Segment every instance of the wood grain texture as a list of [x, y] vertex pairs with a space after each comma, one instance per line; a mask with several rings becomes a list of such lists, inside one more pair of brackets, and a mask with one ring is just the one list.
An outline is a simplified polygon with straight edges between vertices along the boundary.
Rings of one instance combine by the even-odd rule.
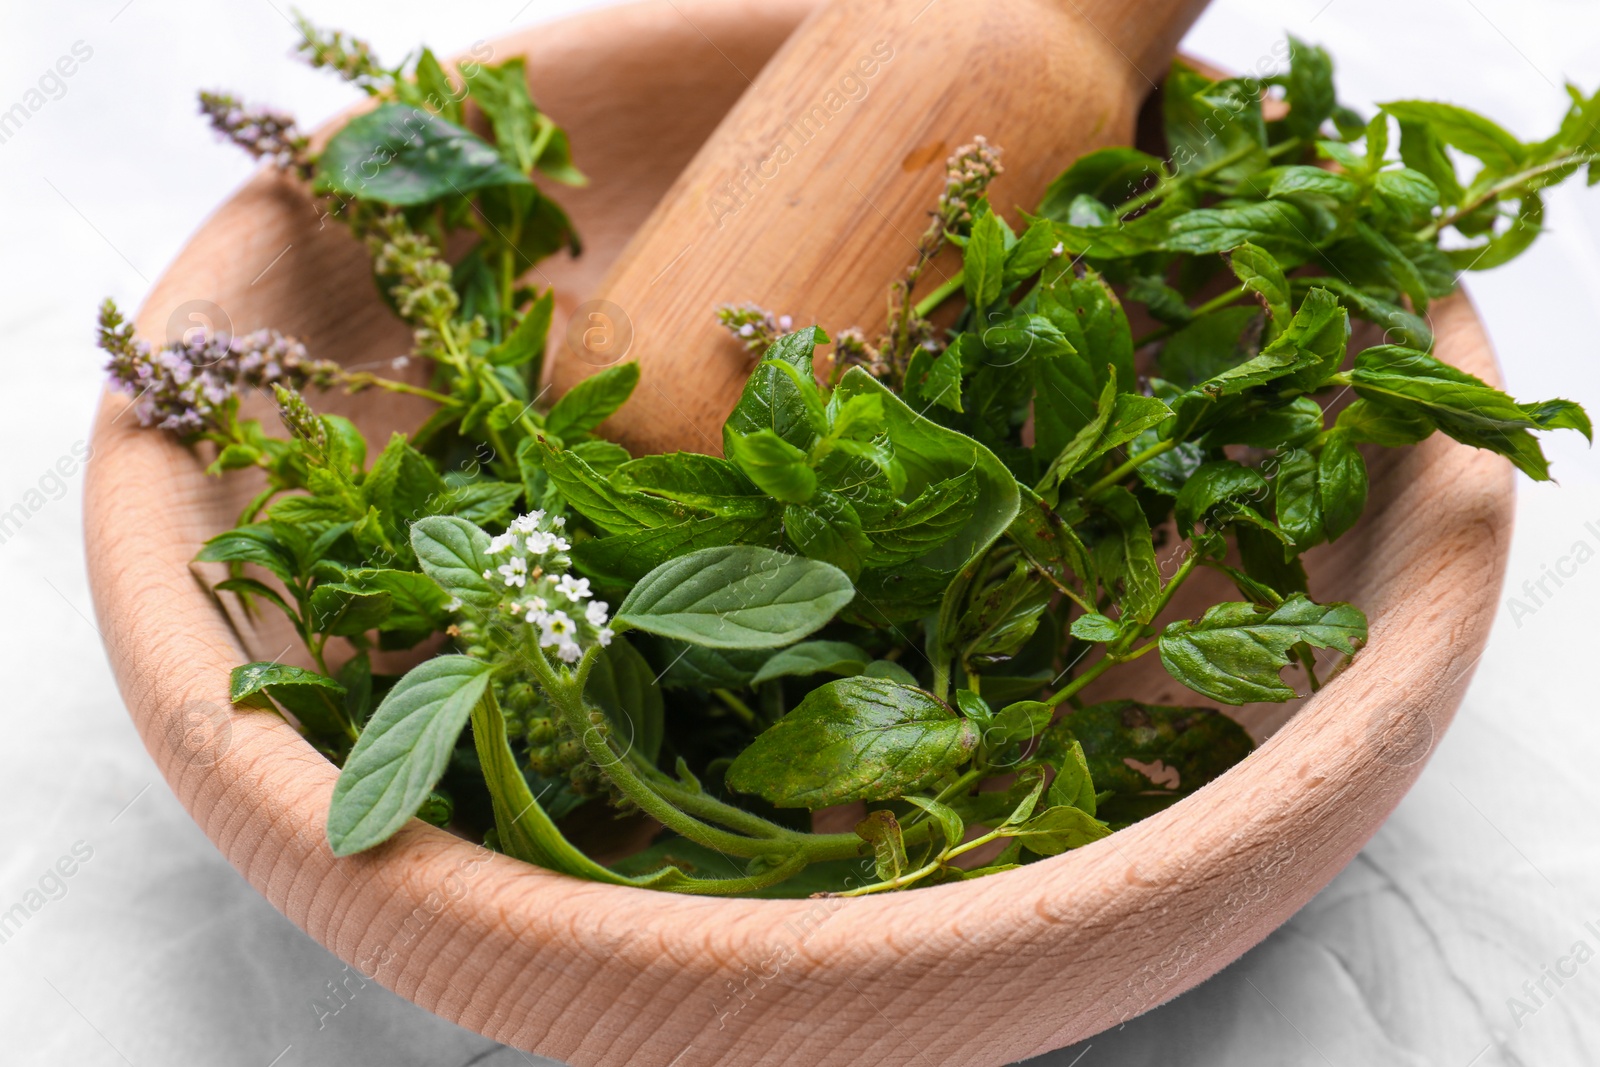
[[[1488, 633], [1509, 543], [1513, 476], [1504, 460], [1437, 439], [1374, 464], [1370, 513], [1353, 532], [1311, 558], [1315, 594], [1360, 603], [1372, 618], [1372, 645], [1240, 766], [1171, 810], [1079, 851], [979, 881], [850, 901], [715, 901], [582, 882], [505, 859], [415, 821], [383, 848], [335, 861], [322, 833], [336, 771], [275, 715], [227, 709], [228, 671], [249, 657], [273, 658], [288, 643], [269, 629], [234, 628], [189, 568], [200, 542], [229, 524], [249, 485], [205, 477], [201, 460], [163, 434], [137, 429], [121, 396], [108, 396], [98, 416], [85, 507], [90, 575], [106, 645], [131, 716], [170, 787], [222, 853], [286, 916], [345, 960], [421, 1006], [500, 1041], [579, 1065], [997, 1065], [1061, 1046], [1132, 1017], [1200, 982], [1281, 924], [1355, 855], [1412, 783], [1455, 709]], [[717, 50], [754, 70], [806, 7], [676, 0], [580, 17], [500, 42], [500, 54], [528, 53], [538, 95], [571, 130], [579, 161], [597, 182], [574, 206], [591, 260], [546, 265], [550, 282], [583, 298], [681, 166], [744, 85]], [[306, 334], [315, 352], [358, 364], [401, 352], [406, 340], [371, 288], [363, 252], [337, 227], [320, 228], [304, 198], [273, 176], [260, 175], [218, 210], [153, 291], [138, 323], [145, 336], [160, 339], [172, 309], [193, 298], [216, 302], [241, 330], [269, 324]], [[1433, 308], [1441, 356], [1493, 380], [1493, 355], [1468, 302], [1457, 296]], [[371, 433], [410, 422], [418, 412], [378, 396], [340, 401]], [[625, 169], [642, 152], [660, 168]], [[1159, 665], [1136, 684], [1162, 686]]]
[[[748, 354], [716, 322], [713, 311], [721, 303], [751, 301], [833, 332], [856, 325], [875, 338], [885, 325], [887, 287], [909, 263], [943, 184], [947, 155], [980, 132], [1004, 149], [1005, 174], [990, 189], [994, 205], [1035, 207], [1048, 182], [1081, 153], [1131, 140], [1136, 110], [1204, 0], [835, 0], [819, 7], [762, 71], [622, 255], [601, 290], [611, 313], [631, 323], [630, 358], [639, 361], [644, 399], [611, 419], [611, 433], [635, 451], [721, 450], [703, 428], [719, 426], [736, 401], [749, 368]], [[556, 363], [558, 390], [599, 368], [599, 359]], [[936, 284], [949, 265], [936, 263], [923, 289]]]

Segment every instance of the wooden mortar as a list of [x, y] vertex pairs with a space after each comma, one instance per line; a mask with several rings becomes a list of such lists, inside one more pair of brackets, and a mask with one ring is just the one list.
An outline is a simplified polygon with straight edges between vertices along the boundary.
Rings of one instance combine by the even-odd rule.
[[[88, 563], [100, 627], [130, 715], [169, 786], [221, 852], [280, 911], [341, 958], [414, 1003], [494, 1039], [575, 1064], [641, 1067], [921, 1065], [992, 1067], [1060, 1047], [1122, 1022], [1196, 985], [1265, 937], [1323, 887], [1364, 845], [1411, 785], [1452, 717], [1489, 632], [1509, 544], [1513, 472], [1503, 459], [1440, 439], [1373, 457], [1370, 511], [1353, 532], [1309, 557], [1314, 591], [1361, 605], [1371, 617], [1371, 646], [1284, 724], [1282, 706], [1233, 710], [1266, 742], [1248, 759], [1189, 799], [1100, 843], [999, 876], [874, 898], [823, 901], [710, 900], [583, 882], [499, 856], [416, 821], [373, 852], [338, 861], [325, 845], [324, 822], [337, 771], [278, 716], [229, 708], [226, 683], [233, 665], [280, 655], [292, 639], [274, 624], [231, 617], [190, 569], [201, 542], [230, 525], [252, 484], [204, 475], [205, 460], [164, 433], [137, 428], [122, 395], [107, 395], [97, 420], [84, 500]], [[568, 306], [592, 294], [601, 274], [745, 84], [721, 54], [754, 72], [810, 5], [676, 0], [591, 13], [499, 40], [496, 56], [527, 55], [537, 97], [567, 126], [593, 186], [565, 199], [590, 243], [587, 257], [544, 266]], [[405, 351], [409, 338], [370, 285], [366, 252], [339, 227], [322, 228], [303, 191], [264, 171], [218, 208], [153, 289], [137, 321], [143, 337], [162, 341], [172, 312], [198, 300], [223, 310], [240, 330], [270, 325], [306, 337], [315, 353], [366, 364]], [[1440, 356], [1493, 382], [1499, 378], [1482, 328], [1464, 296], [1433, 305]], [[356, 418], [369, 437], [416, 424], [427, 409], [369, 394], [318, 402]], [[1171, 683], [1156, 667], [1128, 695], [1157, 696]]]

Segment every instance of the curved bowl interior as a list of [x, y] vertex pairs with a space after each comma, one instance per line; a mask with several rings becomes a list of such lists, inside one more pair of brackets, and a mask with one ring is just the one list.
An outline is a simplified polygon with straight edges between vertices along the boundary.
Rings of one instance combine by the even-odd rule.
[[[1188, 800], [1101, 843], [1005, 875], [885, 897], [802, 901], [712, 901], [582, 882], [508, 860], [415, 821], [388, 846], [335, 861], [322, 836], [335, 770], [278, 717], [227, 706], [228, 670], [248, 658], [272, 658], [292, 642], [285, 631], [238, 616], [210, 595], [193, 553], [237, 514], [248, 480], [207, 478], [200, 457], [124, 417], [126, 400], [108, 395], [100, 410], [85, 507], [91, 580], [108, 649], [131, 714], [170, 786], [221, 851], [281, 911], [348, 962], [426, 1008], [501, 1041], [575, 1063], [901, 1064], [930, 1060], [997, 1065], [1069, 1043], [1138, 1014], [1203, 980], [1277, 927], [1349, 861], [1398, 802], [1453, 713], [1487, 633], [1507, 551], [1512, 479], [1501, 460], [1438, 440], [1373, 459], [1370, 512], [1356, 530], [1311, 560], [1315, 596], [1357, 602], [1371, 617], [1371, 648], [1299, 709], [1243, 709], [1243, 719], [1266, 743], [1241, 765]], [[557, 354], [564, 323], [747, 82], [810, 7], [808, 1], [680, 0], [590, 14], [499, 40], [495, 55], [527, 54], [536, 96], [567, 127], [592, 187], [561, 194], [587, 241], [585, 257], [542, 265], [538, 281], [558, 290]], [[262, 173], [219, 208], [154, 289], [137, 323], [144, 337], [166, 337], [172, 316], [208, 306], [242, 329], [271, 325], [348, 364], [388, 362], [409, 340], [372, 288], [364, 251], [337, 225], [322, 226], [302, 191]], [[1459, 296], [1433, 309], [1442, 356], [1491, 379], [1494, 361], [1471, 307]], [[425, 409], [385, 395], [325, 400], [378, 438], [420, 420]], [[1117, 693], [1182, 702], [1178, 686], [1156, 670]], [[1196, 587], [1172, 610], [1187, 615], [1213, 590]]]

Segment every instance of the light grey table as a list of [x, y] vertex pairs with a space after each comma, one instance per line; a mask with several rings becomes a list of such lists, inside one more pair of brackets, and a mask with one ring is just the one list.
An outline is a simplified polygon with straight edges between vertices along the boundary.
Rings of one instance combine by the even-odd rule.
[[[351, 99], [342, 86], [284, 60], [292, 38], [278, 0], [86, 0], [73, 4], [10, 5], [0, 37], [0, 117], [16, 102], [28, 109], [0, 138], [0, 328], [7, 407], [0, 463], [0, 513], [24, 505], [24, 520], [4, 531], [5, 743], [0, 745], [0, 915], [24, 906], [0, 939], [0, 1063], [244, 1067], [374, 1064], [455, 1067], [531, 1062], [368, 985], [333, 1014], [327, 992], [345, 968], [268, 906], [216, 853], [169, 794], [123, 713], [95, 633], [81, 558], [81, 449], [99, 386], [92, 309], [107, 294], [132, 308], [207, 211], [250, 171], [193, 117], [195, 88], [226, 87], [317, 122]], [[1408, 800], [1356, 861], [1283, 929], [1200, 989], [1117, 1030], [1037, 1061], [1055, 1067], [1241, 1067], [1581, 1065], [1600, 1061], [1600, 841], [1595, 831], [1600, 730], [1595, 695], [1600, 534], [1600, 465], [1572, 434], [1552, 446], [1560, 488], [1523, 484], [1507, 594], [1558, 564], [1571, 575], [1531, 613], [1505, 610], [1460, 716]], [[1530, 137], [1548, 130], [1563, 106], [1560, 81], [1600, 82], [1600, 13], [1578, 0], [1442, 0], [1404, 5], [1376, 0], [1217, 0], [1186, 47], [1239, 70], [1270, 62], [1284, 28], [1333, 50], [1350, 105], [1422, 94], [1481, 107]], [[1529, 257], [1472, 284], [1517, 394], [1568, 396], [1600, 411], [1600, 194], [1569, 187], [1550, 197], [1547, 236]], [[399, 7], [368, 0], [307, 0], [314, 18], [368, 35], [392, 59], [423, 39], [443, 51], [582, 5], [501, 0]], [[77, 48], [70, 78], [45, 76]]]

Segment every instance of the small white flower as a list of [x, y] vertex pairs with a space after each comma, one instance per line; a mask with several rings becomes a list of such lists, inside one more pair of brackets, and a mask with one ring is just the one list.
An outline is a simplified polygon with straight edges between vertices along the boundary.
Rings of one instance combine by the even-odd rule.
[[551, 526], [558, 529], [560, 528], [564, 528], [567, 520], [564, 516], [557, 516], [551, 519]]
[[608, 620], [608, 606], [607, 602], [595, 600], [586, 606], [585, 616], [590, 625], [597, 627], [603, 627]]
[[545, 597], [535, 596], [528, 602], [528, 610], [542, 613], [548, 610], [548, 604]]
[[509, 532], [492, 537], [487, 550], [492, 554], [498, 554], [513, 548], [515, 544], [515, 537]]
[[575, 603], [592, 595], [589, 588], [590, 582], [588, 578], [574, 578], [571, 574], [562, 575], [556, 584], [556, 588], [559, 593]]
[[527, 578], [527, 561], [521, 557], [514, 557], [506, 563], [500, 566], [498, 570], [502, 577], [507, 588], [514, 587], [525, 587]]
[[536, 530], [545, 517], [545, 513], [541, 510], [537, 510], [514, 519], [510, 525], [511, 530], [522, 533], [530, 533]]
[[596, 637], [598, 644], [602, 647], [608, 647], [611, 643], [615, 633], [609, 628], [603, 627], [598, 630]]
[[555, 539], [553, 535], [544, 531], [536, 530], [527, 533], [527, 548], [530, 553], [537, 555], [542, 555], [548, 552]]
[[569, 640], [557, 646], [557, 654], [560, 659], [568, 663], [576, 662], [581, 656], [581, 647], [573, 641]]
[[488, 581], [492, 581], [494, 576], [493, 570], [486, 569], [482, 574], [483, 578]]
[[547, 614], [541, 622], [540, 648], [545, 648], [570, 641], [576, 625], [565, 612], [556, 611]]
[[463, 605], [461, 600], [457, 597], [453, 597], [445, 604], [445, 611], [453, 613], [459, 611]]
[[570, 550], [571, 544], [564, 538], [555, 535], [552, 540], [551, 547], [558, 552], [566, 552]]
[[1064, 254], [1064, 242], [1059, 242], [1051, 249], [1051, 255], [1054, 257], [1058, 257]]

